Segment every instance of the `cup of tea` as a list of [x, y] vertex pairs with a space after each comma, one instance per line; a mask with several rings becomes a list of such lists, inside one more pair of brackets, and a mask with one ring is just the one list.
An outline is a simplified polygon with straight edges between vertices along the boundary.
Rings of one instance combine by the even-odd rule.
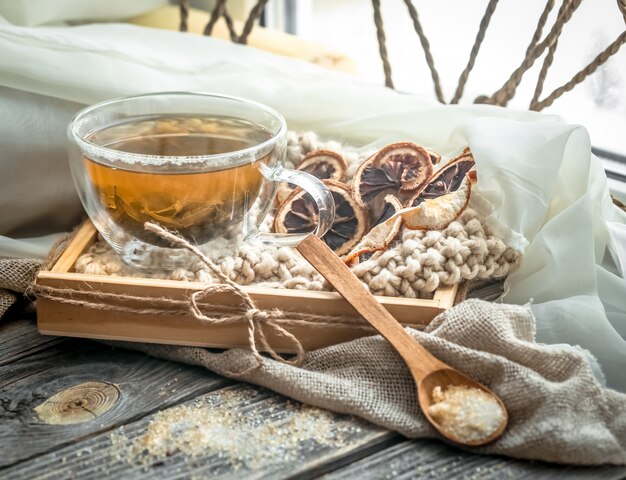
[[281, 246], [296, 245], [306, 234], [276, 234], [259, 231], [259, 227], [270, 210], [279, 182], [289, 182], [302, 188], [310, 194], [317, 204], [318, 218], [314, 233], [323, 237], [335, 218], [333, 196], [319, 180], [307, 173], [284, 168], [287, 126], [283, 116], [267, 106], [241, 98], [220, 95], [185, 92], [169, 92], [132, 96], [103, 102], [80, 111], [68, 125], [68, 152], [72, 174], [80, 199], [93, 224], [125, 263], [140, 269], [171, 269], [188, 265], [191, 259], [186, 252], [170, 246], [167, 241], [144, 228], [145, 222], [152, 222], [178, 234], [213, 257], [230, 254], [243, 242], [258, 242]]

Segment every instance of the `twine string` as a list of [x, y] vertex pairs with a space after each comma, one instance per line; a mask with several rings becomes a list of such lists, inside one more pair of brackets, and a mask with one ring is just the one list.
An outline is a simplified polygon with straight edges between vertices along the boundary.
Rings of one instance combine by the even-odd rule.
[[549, 106], [558, 98], [563, 94], [571, 90], [577, 85], [586, 79], [590, 75], [594, 73], [598, 68], [608, 61], [610, 57], [617, 53], [626, 42], [626, 30], [619, 35], [617, 39], [604, 50], [589, 64], [577, 73], [565, 84], [557, 88], [544, 99], [531, 105], [531, 110], [539, 111]]
[[[262, 14], [268, 0], [258, 0], [251, 10], [244, 24], [241, 34], [237, 34], [234, 26], [234, 22], [231, 16], [226, 9], [226, 4], [227, 0], [217, 0], [210, 15], [209, 20], [204, 29], [203, 35], [211, 35], [214, 27], [218, 20], [222, 17], [224, 18], [231, 40], [236, 43], [247, 44], [248, 38], [256, 22]], [[182, 2], [185, 0], [180, 0], [181, 4], [181, 17], [182, 15]]]
[[[275, 360], [292, 365], [299, 365], [304, 357], [304, 350], [299, 340], [275, 321], [284, 318], [284, 314], [280, 310], [264, 311], [260, 310], [250, 295], [223, 273], [218, 266], [196, 247], [183, 238], [170, 232], [155, 223], [145, 222], [144, 229], [159, 236], [174, 246], [178, 246], [187, 250], [197, 257], [223, 283], [209, 285], [203, 290], [192, 294], [190, 298], [190, 306], [189, 310], [193, 317], [208, 324], [217, 324], [224, 323], [224, 319], [218, 319], [205, 315], [200, 308], [198, 301], [203, 299], [207, 296], [220, 292], [228, 292], [238, 297], [241, 301], [244, 312], [244, 318], [248, 327], [248, 338], [250, 349], [257, 363], [238, 375], [247, 373], [264, 365], [264, 360], [259, 351], [257, 344], [257, 337], [262, 346]], [[278, 354], [267, 340], [264, 329], [265, 325], [274, 330], [277, 334], [286, 338], [295, 349], [297, 355], [292, 359], [287, 359]]]
[[[182, 300], [166, 297], [138, 296], [93, 290], [53, 287], [47, 285], [35, 284], [32, 289], [38, 298], [44, 298], [65, 304], [120, 313], [128, 313], [138, 315], [171, 316], [188, 316], [192, 307], [190, 299]], [[365, 331], [374, 331], [371, 327], [358, 317], [339, 316], [331, 318], [327, 316], [309, 313], [289, 312], [288, 317], [284, 312], [282, 319], [279, 314], [274, 315], [278, 322], [287, 326], [301, 326], [310, 328], [319, 327], [329, 328], [334, 327], [346, 327], [355, 328]], [[201, 303], [196, 297], [196, 307], [200, 312], [211, 311], [210, 321], [214, 324], [228, 324], [241, 323], [245, 312], [242, 305], [227, 305], [214, 303], [206, 301]], [[219, 284], [214, 284], [215, 289], [212, 294], [219, 293]]]
[[[558, 36], [552, 44], [551, 44], [545, 57], [540, 71], [533, 96], [530, 103], [531, 108], [535, 103], [537, 103], [542, 92], [549, 68], [550, 68], [553, 62], [555, 53], [558, 46], [559, 38]], [[557, 15], [557, 18], [563, 15], [564, 12], [571, 0], [563, 0], [563, 1]]]
[[385, 85], [389, 88], [394, 88], [392, 77], [391, 67], [387, 52], [385, 32], [383, 22], [381, 11], [381, 5], [380, 0], [372, 0], [372, 3], [374, 15], [374, 21], [375, 25], [380, 57], [383, 65], [383, 69], [385, 77]]
[[188, 32], [188, 25], [189, 7], [188, 0], [179, 0], [179, 9], [180, 17], [179, 30], [182, 32]]
[[479, 30], [475, 39], [474, 45], [471, 50], [469, 59], [467, 65], [459, 77], [457, 88], [453, 97], [450, 103], [457, 104], [461, 98], [470, 73], [474, 67], [477, 56], [483, 41], [492, 16], [497, 6], [498, 0], [490, 0], [479, 26]]
[[419, 19], [419, 16], [417, 10], [411, 0], [404, 0], [413, 24], [415, 30], [418, 36], [425, 55], [425, 58], [430, 71], [434, 86], [436, 97], [441, 104], [446, 104], [442, 89], [439, 75], [430, 49], [430, 45]]
[[211, 35], [214, 27], [217, 22], [224, 12], [226, 0], [217, 0], [213, 9], [211, 12], [209, 20], [206, 25], [203, 32], [204, 35]]
[[550, 31], [542, 42], [536, 44], [530, 52], [526, 56], [519, 67], [515, 70], [501, 88], [489, 97], [483, 100], [484, 102], [502, 106], [506, 106], [508, 102], [515, 94], [525, 72], [531, 68], [542, 53], [552, 45], [559, 37], [565, 25], [571, 18], [583, 0], [570, 0], [556, 20]]

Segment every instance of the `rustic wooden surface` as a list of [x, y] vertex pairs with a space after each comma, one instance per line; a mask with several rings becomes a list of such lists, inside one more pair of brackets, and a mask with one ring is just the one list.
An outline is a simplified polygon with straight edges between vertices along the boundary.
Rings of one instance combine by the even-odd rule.
[[[32, 313], [21, 313], [0, 325], [0, 479], [86, 479], [127, 478], [164, 479], [209, 478], [327, 478], [331, 479], [426, 478], [437, 479], [460, 478], [564, 478], [617, 479], [626, 477], [626, 468], [576, 468], [474, 455], [436, 441], [410, 441], [397, 434], [349, 416], [335, 414], [300, 404], [261, 388], [231, 381], [197, 368], [154, 359], [141, 354], [88, 341], [40, 336], [36, 331]], [[72, 398], [82, 385], [105, 385], [104, 391], [116, 393], [104, 410], [93, 404], [104, 400], [98, 397]], [[68, 401], [50, 414], [40, 417], [35, 409], [55, 395]], [[187, 434], [187, 443], [165, 441], [171, 431]], [[69, 418], [81, 423], [51, 424], [81, 410], [93, 413]], [[192, 448], [198, 441], [202, 448]]]

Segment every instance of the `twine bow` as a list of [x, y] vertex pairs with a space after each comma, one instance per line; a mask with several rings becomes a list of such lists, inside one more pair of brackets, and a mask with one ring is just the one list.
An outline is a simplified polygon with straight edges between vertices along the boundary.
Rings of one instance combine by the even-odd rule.
[[[279, 309], [267, 310], [260, 310], [252, 298], [241, 287], [226, 276], [214, 262], [205, 255], [196, 247], [183, 238], [154, 223], [146, 222], [144, 226], [145, 230], [154, 233], [175, 246], [179, 246], [189, 251], [204, 263], [208, 268], [222, 283], [210, 284], [200, 291], [193, 293], [189, 300], [189, 310], [192, 316], [202, 322], [213, 325], [228, 324], [241, 319], [241, 315], [213, 317], [207, 315], [200, 309], [200, 302], [207, 297], [219, 293], [230, 293], [238, 297], [244, 310], [243, 318], [247, 324], [250, 349], [257, 363], [241, 372], [230, 372], [231, 375], [240, 376], [264, 366], [264, 357], [260, 354], [258, 344], [274, 359], [280, 362], [293, 365], [299, 365], [304, 357], [304, 350], [299, 340], [276, 321], [285, 318], [284, 313]], [[268, 342], [265, 330], [266, 326], [273, 329], [274, 333], [289, 340], [297, 353], [293, 359], [285, 358], [278, 354]]]

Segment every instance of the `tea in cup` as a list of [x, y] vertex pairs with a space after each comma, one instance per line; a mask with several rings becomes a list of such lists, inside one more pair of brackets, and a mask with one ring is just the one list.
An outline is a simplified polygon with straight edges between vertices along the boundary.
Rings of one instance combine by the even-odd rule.
[[258, 227], [271, 207], [278, 182], [286, 181], [301, 186], [315, 199], [319, 210], [319, 221], [315, 233], [321, 237], [332, 223], [334, 214], [333, 198], [323, 184], [309, 174], [283, 168], [286, 140], [286, 124], [281, 115], [266, 106], [239, 98], [216, 95], [180, 92], [148, 94], [105, 102], [80, 111], [68, 126], [69, 156], [74, 180], [83, 205], [99, 232], [128, 265], [143, 269], [170, 269], [187, 265], [190, 260], [186, 252], [173, 248], [159, 236], [144, 229], [145, 222], [152, 222], [174, 232], [210, 253], [231, 254], [240, 243], [253, 241], [279, 245], [296, 245], [304, 235], [282, 235], [258, 232]]

